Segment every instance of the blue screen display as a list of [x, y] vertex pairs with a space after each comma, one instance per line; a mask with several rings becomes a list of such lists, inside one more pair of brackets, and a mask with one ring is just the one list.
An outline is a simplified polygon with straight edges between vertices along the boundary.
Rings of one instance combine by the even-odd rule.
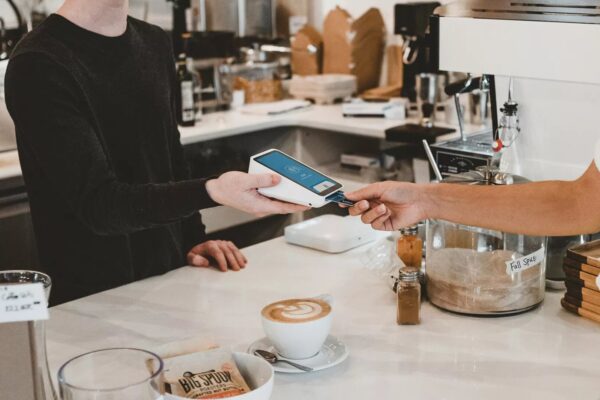
[[335, 187], [340, 187], [342, 186], [338, 183], [297, 161], [278, 151], [273, 151], [255, 159], [256, 161], [283, 176], [319, 195]]

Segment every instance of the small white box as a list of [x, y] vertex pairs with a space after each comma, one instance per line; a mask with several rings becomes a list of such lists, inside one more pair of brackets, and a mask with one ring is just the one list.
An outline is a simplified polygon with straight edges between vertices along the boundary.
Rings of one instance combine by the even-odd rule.
[[288, 243], [318, 250], [330, 253], [341, 253], [375, 240], [379, 237], [379, 233], [373, 229], [368, 225], [363, 224], [359, 217], [345, 217], [327, 214], [297, 224], [291, 225], [285, 228], [284, 233], [285, 238]]
[[354, 94], [357, 89], [357, 80], [354, 75], [336, 74], [324, 74], [320, 75], [299, 76], [295, 75], [291, 80], [290, 87], [290, 93], [294, 98], [309, 99], [313, 100], [318, 104], [331, 104], [338, 99], [343, 99]]

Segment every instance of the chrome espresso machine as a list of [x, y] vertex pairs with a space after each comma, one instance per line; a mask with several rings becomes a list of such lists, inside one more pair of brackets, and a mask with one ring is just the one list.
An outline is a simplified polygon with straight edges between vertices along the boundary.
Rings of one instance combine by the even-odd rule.
[[476, 0], [457, 2], [438, 8], [431, 20], [431, 29], [437, 36], [439, 70], [461, 72], [494, 78], [490, 91], [492, 107], [493, 130], [492, 145], [502, 129], [502, 116], [510, 122], [511, 113], [515, 114], [514, 135], [507, 140], [508, 147], [498, 149], [502, 159], [514, 143], [519, 162], [517, 173], [533, 180], [560, 179], [575, 179], [583, 173], [593, 158], [593, 146], [600, 134], [596, 114], [600, 104], [600, 0], [549, 0], [542, 3], [526, 3], [507, 0]]
[[[571, 180], [581, 176], [592, 161], [594, 145], [600, 136], [596, 114], [600, 104], [600, 0], [549, 0], [542, 2], [515, 2], [508, 0], [468, 0], [453, 3], [437, 8], [430, 24], [437, 48], [439, 70], [468, 73], [470, 78], [454, 91], [459, 94], [473, 87], [475, 79], [479, 79], [479, 89], [489, 89], [493, 126], [487, 132], [433, 145], [432, 150], [436, 164], [445, 176], [470, 171], [482, 166], [498, 168], [502, 171], [522, 176], [532, 181], [559, 179]], [[563, 279], [562, 260], [566, 246], [590, 239], [583, 235], [565, 238], [549, 238], [546, 257], [546, 283], [550, 285]], [[448, 240], [448, 230], [443, 234], [431, 237]], [[507, 235], [499, 232], [499, 239]]]

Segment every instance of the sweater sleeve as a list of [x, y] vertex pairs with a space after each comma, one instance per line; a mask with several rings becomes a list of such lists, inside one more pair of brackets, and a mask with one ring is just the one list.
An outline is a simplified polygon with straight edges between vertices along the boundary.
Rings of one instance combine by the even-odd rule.
[[11, 61], [6, 74], [5, 87], [7, 106], [15, 124], [19, 147], [24, 147], [31, 155], [55, 196], [63, 201], [78, 219], [94, 233], [102, 235], [125, 234], [180, 220], [213, 203], [206, 190], [204, 180], [187, 180], [165, 183], [133, 184], [120, 181], [115, 174], [101, 138], [90, 120], [90, 113], [86, 113], [87, 99], [73, 76], [61, 65], [45, 55], [34, 53], [24, 53]]
[[[181, 140], [176, 117], [177, 110], [175, 94], [178, 89], [177, 84], [174, 54], [170, 37], [165, 33], [164, 35], [167, 57], [165, 61], [169, 72], [169, 79], [171, 92], [170, 97], [171, 109], [173, 117], [171, 127], [172, 134], [171, 147], [172, 160], [173, 170], [178, 179], [189, 179], [190, 175], [189, 165], [185, 156]], [[182, 221], [182, 229], [183, 233], [185, 250], [189, 250], [194, 246], [206, 240], [206, 228], [203, 222], [201, 212], [196, 212]], [[204, 208], [208, 208], [220, 205], [212, 201], [206, 204]]]

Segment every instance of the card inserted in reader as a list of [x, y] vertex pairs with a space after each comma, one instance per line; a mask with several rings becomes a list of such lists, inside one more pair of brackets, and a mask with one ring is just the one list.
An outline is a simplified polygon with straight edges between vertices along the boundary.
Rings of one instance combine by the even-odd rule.
[[308, 206], [314, 208], [319, 208], [331, 202], [352, 206], [354, 203], [347, 199], [342, 191], [342, 184], [276, 149], [271, 149], [251, 157], [250, 162], [249, 173], [253, 174], [266, 173], [274, 173], [280, 175], [282, 179], [278, 185], [267, 188], [262, 188], [258, 190], [264, 196], [287, 202]]

